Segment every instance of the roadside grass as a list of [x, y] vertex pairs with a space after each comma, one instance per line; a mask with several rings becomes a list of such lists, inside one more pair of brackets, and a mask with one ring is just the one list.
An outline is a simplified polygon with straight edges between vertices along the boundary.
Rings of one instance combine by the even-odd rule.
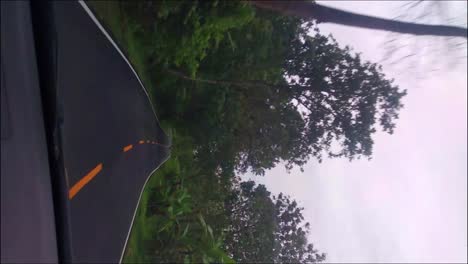
[[144, 257], [145, 255], [143, 251], [144, 247], [145, 246], [141, 244], [147, 239], [147, 234], [149, 234], [148, 226], [146, 223], [146, 211], [149, 198], [149, 194], [146, 190], [147, 188], [151, 188], [151, 183], [153, 183], [155, 178], [159, 176], [158, 173], [154, 173], [151, 177], [144, 191], [143, 191], [139, 206], [136, 214], [135, 219], [124, 255], [123, 262], [128, 263], [139, 263], [146, 262]]
[[164, 175], [169, 174], [172, 169], [179, 166], [178, 160], [172, 158], [162, 165], [160, 169], [153, 173], [147, 183], [143, 192], [131, 232], [123, 260], [124, 263], [137, 263], [150, 262], [152, 261], [145, 256], [149, 255], [144, 251], [145, 247], [144, 244], [153, 239], [151, 236], [154, 232], [153, 228], [148, 222], [147, 211], [151, 193], [150, 190], [161, 187], [163, 181]]

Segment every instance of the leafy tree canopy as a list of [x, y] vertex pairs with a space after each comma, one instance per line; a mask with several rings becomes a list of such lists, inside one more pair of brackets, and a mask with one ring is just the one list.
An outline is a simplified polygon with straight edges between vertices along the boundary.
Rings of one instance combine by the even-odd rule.
[[282, 160], [288, 168], [304, 165], [311, 156], [321, 161], [324, 156], [354, 158], [371, 157], [373, 145], [372, 135], [380, 128], [387, 133], [393, 133], [399, 110], [403, 107], [402, 100], [406, 93], [383, 75], [381, 66], [363, 60], [348, 47], [341, 48], [332, 36], [323, 36], [313, 23], [290, 17], [282, 17], [264, 10], [255, 10], [255, 15], [249, 22], [225, 31], [224, 37], [201, 62], [195, 77], [176, 65], [165, 65], [165, 71], [186, 84], [189, 101], [181, 112], [181, 120], [196, 120], [200, 142], [211, 147], [205, 151], [216, 153], [225, 142], [236, 142], [231, 150], [236, 169], [241, 173], [250, 170], [256, 174], [262, 174]]
[[310, 223], [303, 223], [304, 219], [302, 212], [303, 208], [298, 206], [297, 202], [282, 194], [272, 197], [264, 185], [257, 185], [252, 181], [240, 183], [226, 200], [227, 213], [230, 220], [226, 229], [225, 248], [238, 262], [258, 262], [281, 263], [316, 263], [324, 261], [326, 257], [324, 253], [320, 253], [314, 248], [313, 244], [308, 242], [307, 236], [309, 232]]

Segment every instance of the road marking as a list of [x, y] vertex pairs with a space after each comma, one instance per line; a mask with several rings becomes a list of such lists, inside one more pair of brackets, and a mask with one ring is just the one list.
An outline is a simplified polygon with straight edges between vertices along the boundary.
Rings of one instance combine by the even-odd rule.
[[71, 200], [80, 190], [98, 174], [102, 169], [102, 163], [99, 163], [95, 168], [91, 170], [88, 174], [78, 181], [69, 191], [69, 199]]
[[121, 254], [120, 258], [119, 263], [122, 263], [125, 252], [127, 248], [127, 246], [131, 231], [134, 225], [134, 221], [135, 221], [137, 210], [140, 204], [143, 192], [149, 180], [151, 175], [157, 170], [169, 159], [171, 155], [169, 154], [165, 160], [164, 160], [152, 171], [150, 173], [146, 179], [140, 191], [138, 201], [135, 207], [132, 219], [130, 224], [129, 227], [125, 241]]
[[[103, 167], [102, 163], [100, 163], [86, 175], [77, 182], [73, 187], [69, 189], [69, 198], [70, 200], [88, 183], [101, 171]], [[133, 148], [133, 144], [131, 144], [123, 148], [123, 152], [127, 152]], [[162, 145], [158, 143], [153, 141], [152, 141], [147, 140], [146, 142], [149, 143], [159, 145]], [[145, 141], [141, 140], [140, 140], [139, 143], [144, 145]], [[67, 174], [66, 172], [66, 176], [68, 176]]]
[[126, 152], [132, 149], [133, 147], [133, 145], [131, 144], [123, 148], [123, 152]]

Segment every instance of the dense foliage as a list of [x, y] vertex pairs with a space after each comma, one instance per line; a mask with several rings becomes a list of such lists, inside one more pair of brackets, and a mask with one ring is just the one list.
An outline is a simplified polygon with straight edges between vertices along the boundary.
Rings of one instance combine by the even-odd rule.
[[[154, 80], [161, 86], [167, 86], [170, 90], [158, 90], [161, 112], [169, 118], [177, 117], [190, 129], [191, 133], [203, 148], [204, 152], [224, 152], [228, 149], [238, 172], [252, 171], [256, 174], [262, 174], [282, 160], [289, 167], [304, 164], [312, 156], [321, 160], [324, 153], [330, 157], [346, 157], [350, 159], [371, 156], [373, 144], [371, 137], [379, 125], [386, 132], [392, 133], [399, 110], [402, 106], [401, 99], [406, 93], [386, 79], [378, 65], [360, 60], [359, 54], [353, 54], [349, 48], [340, 48], [333, 38], [321, 35], [312, 23], [303, 23], [295, 18], [281, 17], [259, 10], [254, 17], [244, 16], [248, 23], [238, 23], [236, 27], [225, 30], [225, 38], [215, 39], [210, 51], [199, 63], [197, 73], [186, 71], [193, 68], [190, 60], [156, 64], [154, 68], [158, 76], [171, 74], [172, 78]], [[172, 87], [178, 87], [176, 92]]]
[[314, 263], [324, 261], [325, 253], [319, 253], [307, 239], [309, 228], [309, 223], [301, 223], [304, 219], [302, 212], [303, 208], [298, 207], [298, 203], [281, 193], [276, 197], [271, 195], [263, 185], [255, 186], [254, 182], [249, 181], [238, 184], [227, 198], [225, 202], [226, 213], [229, 219], [227, 227], [225, 247], [227, 252], [231, 253], [234, 259], [240, 262], [296, 263]]
[[283, 194], [273, 197], [263, 185], [256, 186], [251, 182], [242, 182], [237, 175], [250, 171], [260, 176], [281, 162], [288, 168], [305, 164], [311, 157], [321, 160], [323, 156], [355, 158], [371, 157], [373, 144], [372, 135], [379, 128], [392, 134], [405, 93], [384, 76], [379, 65], [364, 61], [348, 47], [341, 48], [331, 36], [322, 36], [312, 23], [255, 9], [245, 2], [231, 1], [171, 1], [150, 2], [97, 2], [92, 4], [108, 24], [136, 67], [149, 90], [160, 120], [173, 137], [172, 157], [150, 181], [143, 200], [127, 251], [127, 261], [151, 261], [228, 262], [232, 259], [241, 262], [322, 262], [326, 256], [318, 252], [308, 240], [308, 224], [303, 223], [302, 209], [291, 199]]

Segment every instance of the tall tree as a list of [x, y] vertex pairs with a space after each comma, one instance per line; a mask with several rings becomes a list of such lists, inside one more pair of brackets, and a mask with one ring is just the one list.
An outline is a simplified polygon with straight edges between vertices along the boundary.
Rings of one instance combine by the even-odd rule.
[[[333, 38], [321, 35], [312, 23], [304, 23], [300, 19], [275, 15], [271, 12], [258, 10], [253, 20], [245, 26], [229, 32], [229, 38], [225, 38], [200, 65], [198, 76], [194, 77], [180, 69], [172, 68], [167, 71], [177, 78], [194, 83], [191, 94], [200, 94], [199, 100], [191, 100], [191, 104], [202, 100], [208, 103], [199, 104], [200, 109], [208, 110], [213, 104], [207, 101], [211, 97], [217, 102], [205, 118], [196, 119], [192, 116], [199, 111], [188, 111], [184, 120], [195, 120], [194, 127], [212, 121], [204, 127], [223, 128], [222, 136], [216, 138], [216, 143], [210, 144], [210, 151], [215, 151], [221, 145], [218, 139], [228, 139], [236, 144], [232, 151], [238, 172], [251, 170], [256, 174], [263, 174], [265, 170], [273, 167], [282, 160], [291, 168], [295, 165], [302, 166], [312, 156], [320, 160], [326, 155], [330, 157], [345, 157], [351, 159], [363, 157], [371, 157], [373, 145], [372, 136], [380, 125], [384, 132], [393, 133], [398, 113], [403, 105], [401, 100], [407, 94], [385, 77], [379, 65], [364, 61], [348, 47], [341, 48]], [[200, 130], [201, 136], [210, 131]], [[213, 91], [205, 96], [203, 91]], [[315, 34], [309, 34], [315, 28]]]
[[275, 259], [274, 253], [275, 239], [275, 234], [277, 225], [274, 205], [270, 197], [270, 194], [263, 185], [255, 186], [254, 182], [251, 181], [247, 182], [242, 182], [228, 197], [225, 202], [226, 214], [229, 220], [226, 230], [224, 244], [226, 249], [237, 262], [273, 262]]
[[326, 253], [319, 253], [319, 251], [314, 248], [313, 244], [308, 243], [307, 236], [309, 232], [310, 225], [309, 223], [301, 224], [304, 219], [302, 212], [303, 208], [298, 206], [297, 202], [281, 192], [277, 197], [273, 196], [273, 200], [275, 204], [275, 213], [280, 220], [278, 222], [277, 220], [278, 226], [275, 236], [275, 262], [280, 263], [316, 263], [324, 261], [326, 258]]
[[226, 201], [226, 208], [229, 221], [226, 234], [225, 243], [226, 250], [238, 262], [301, 263], [316, 263], [324, 261], [326, 257], [324, 253], [319, 253], [308, 240], [307, 236], [310, 228], [309, 223], [303, 223], [304, 219], [302, 212], [303, 208], [299, 207], [296, 201], [292, 200], [287, 196], [280, 194], [276, 197], [272, 197], [263, 184], [256, 186], [254, 182], [248, 181], [241, 183], [231, 194]]
[[260, 8], [264, 8], [276, 11], [286, 15], [294, 15], [309, 20], [314, 20], [318, 23], [333, 23], [351, 26], [403, 33], [417, 35], [451, 36], [467, 38], [467, 28], [445, 25], [434, 25], [420, 24], [398, 21], [353, 13], [329, 7], [310, 1], [276, 1], [250, 0], [252, 4]]
[[[319, 158], [321, 157], [320, 153], [324, 150], [332, 157], [346, 157], [351, 159], [362, 156], [371, 157], [373, 143], [371, 135], [376, 132], [375, 124], [378, 123], [384, 132], [393, 133], [395, 126], [395, 121], [402, 106], [401, 99], [406, 95], [406, 91], [402, 91], [390, 80], [386, 79], [380, 66], [374, 63], [362, 61], [359, 54], [352, 54], [349, 47], [341, 49], [334, 39], [322, 36], [318, 32], [313, 36], [304, 36], [304, 41], [298, 39], [294, 40], [284, 66], [285, 74], [291, 78], [288, 84], [289, 91], [298, 104], [306, 109], [303, 114], [306, 125], [305, 136], [308, 145], [312, 148], [311, 153]], [[331, 148], [334, 140], [340, 143], [341, 149]]]

